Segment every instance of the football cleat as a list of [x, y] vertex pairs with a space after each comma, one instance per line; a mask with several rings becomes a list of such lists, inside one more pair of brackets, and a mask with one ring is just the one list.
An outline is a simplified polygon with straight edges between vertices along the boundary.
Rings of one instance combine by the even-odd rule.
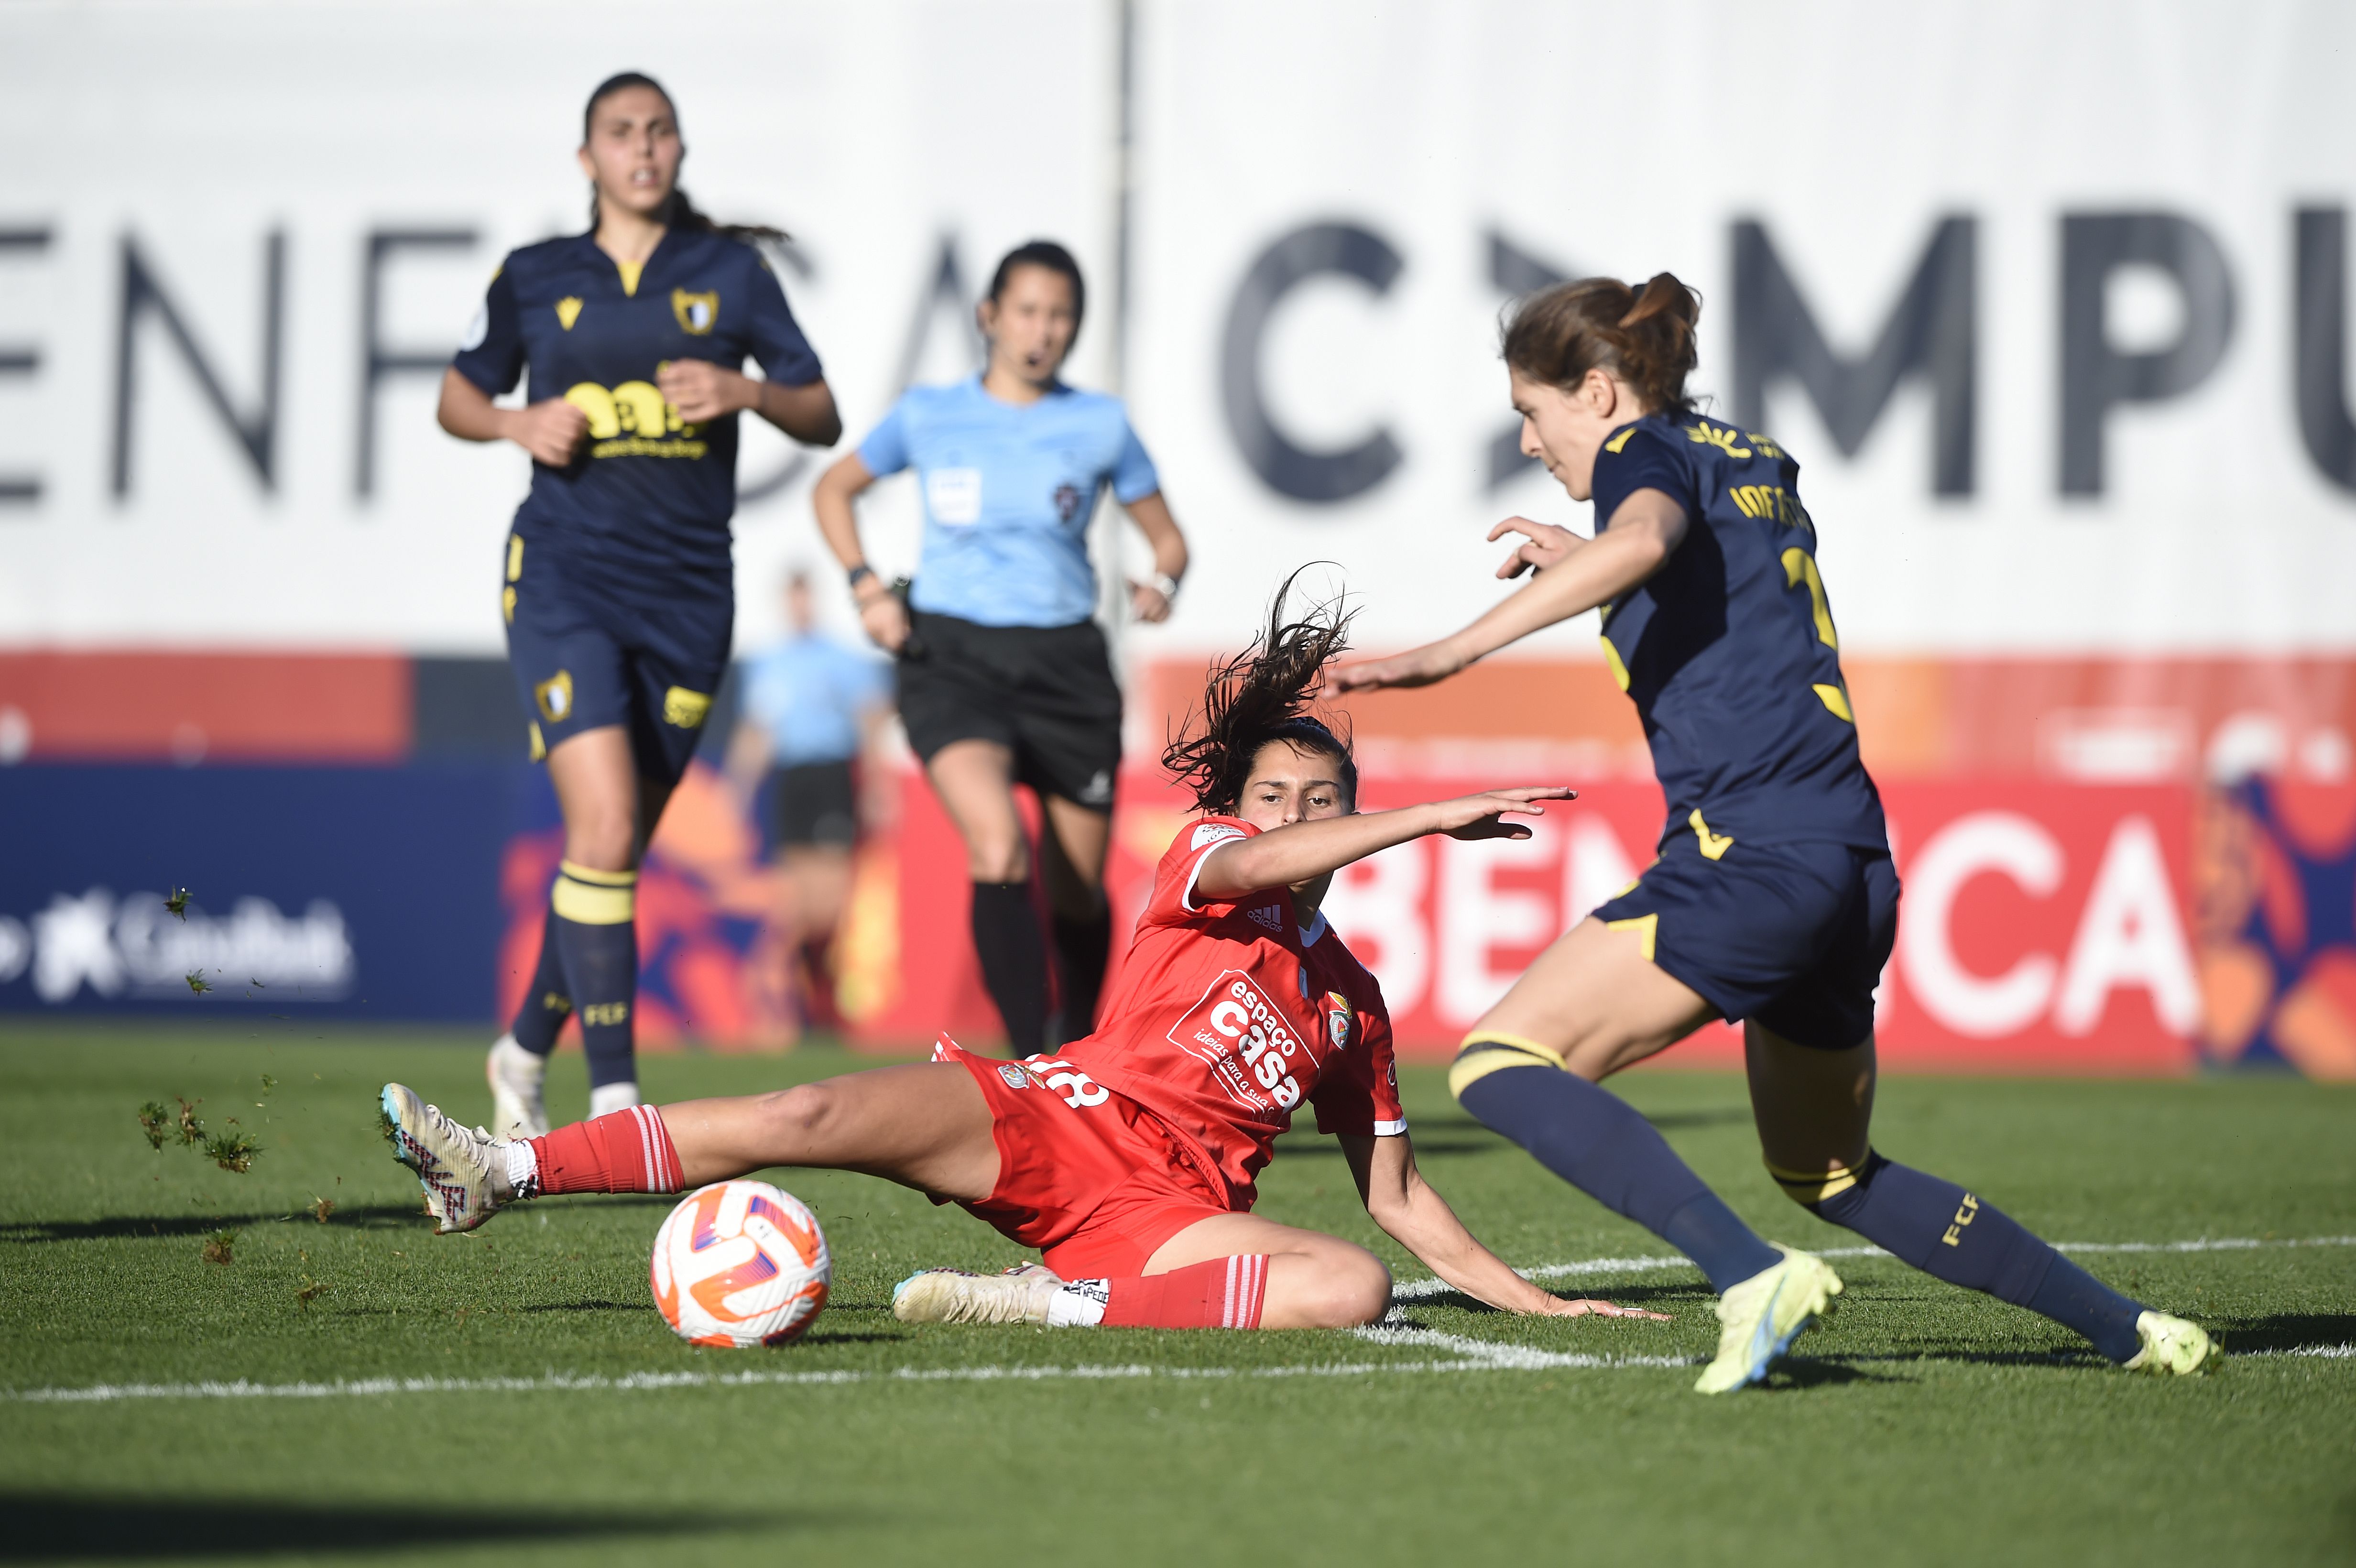
[[446, 1234], [477, 1228], [505, 1204], [497, 1189], [506, 1173], [505, 1151], [484, 1128], [470, 1130], [455, 1123], [404, 1085], [388, 1083], [380, 1093], [380, 1108], [396, 1158], [417, 1174], [424, 1193], [426, 1210], [437, 1221], [436, 1233]]
[[891, 1303], [894, 1317], [905, 1323], [1046, 1324], [1049, 1304], [1064, 1282], [1042, 1264], [1028, 1264], [995, 1275], [983, 1275], [953, 1269], [919, 1271], [895, 1286]]
[[1715, 1308], [1722, 1327], [1717, 1356], [1695, 1385], [1697, 1392], [1719, 1394], [1760, 1382], [1802, 1332], [1830, 1314], [1844, 1286], [1832, 1269], [1815, 1255], [1778, 1245], [1783, 1262], [1729, 1288]]
[[521, 1048], [510, 1032], [500, 1037], [488, 1052], [486, 1072], [493, 1100], [491, 1126], [497, 1137], [503, 1140], [544, 1136], [550, 1130], [543, 1100], [543, 1084], [548, 1060]]
[[2143, 1349], [2123, 1364], [2124, 1370], [2158, 1376], [2189, 1375], [2212, 1371], [2222, 1353], [2208, 1333], [2191, 1321], [2147, 1309], [2138, 1316], [2136, 1326]]

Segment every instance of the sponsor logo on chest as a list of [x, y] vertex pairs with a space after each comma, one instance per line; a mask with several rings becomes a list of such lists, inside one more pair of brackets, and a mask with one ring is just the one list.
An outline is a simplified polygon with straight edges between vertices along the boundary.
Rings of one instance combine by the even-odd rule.
[[1256, 1113], [1289, 1112], [1302, 1097], [1299, 1072], [1313, 1072], [1316, 1061], [1295, 1029], [1252, 979], [1240, 970], [1224, 971], [1195, 1005], [1182, 1017], [1168, 1035], [1173, 1043], [1207, 1064], [1223, 1089], [1237, 1103]]

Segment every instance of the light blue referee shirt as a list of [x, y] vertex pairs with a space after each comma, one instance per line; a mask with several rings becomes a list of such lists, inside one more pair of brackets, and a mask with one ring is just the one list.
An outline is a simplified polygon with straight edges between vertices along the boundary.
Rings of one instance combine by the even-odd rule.
[[883, 659], [853, 649], [821, 634], [808, 631], [774, 645], [748, 661], [743, 710], [768, 731], [774, 763], [782, 767], [850, 761], [859, 752], [861, 720], [870, 709], [888, 704], [892, 696], [891, 667]]
[[915, 608], [991, 626], [1061, 626], [1088, 620], [1097, 592], [1085, 535], [1099, 486], [1109, 484], [1118, 501], [1129, 505], [1160, 489], [1158, 474], [1118, 399], [1058, 384], [1033, 405], [1016, 406], [990, 395], [978, 377], [948, 386], [910, 389], [860, 445], [859, 455], [869, 472], [879, 478], [912, 466], [917, 474], [924, 520], [921, 560], [910, 598]]

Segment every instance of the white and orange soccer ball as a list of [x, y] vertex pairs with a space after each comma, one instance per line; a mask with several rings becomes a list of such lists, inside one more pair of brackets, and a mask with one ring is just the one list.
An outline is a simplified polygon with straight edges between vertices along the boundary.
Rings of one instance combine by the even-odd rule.
[[826, 1303], [830, 1281], [830, 1256], [818, 1220], [804, 1203], [776, 1187], [757, 1180], [737, 1179], [707, 1186], [683, 1199], [663, 1223], [654, 1243], [649, 1277], [657, 1306], [674, 1331], [695, 1345], [729, 1348], [783, 1344], [805, 1333]]

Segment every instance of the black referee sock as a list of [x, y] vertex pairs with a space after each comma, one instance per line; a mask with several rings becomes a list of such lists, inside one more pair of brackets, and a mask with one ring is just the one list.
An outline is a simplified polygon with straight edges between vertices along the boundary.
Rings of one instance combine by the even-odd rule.
[[635, 933], [635, 871], [600, 872], [565, 860], [552, 893], [555, 943], [562, 957], [567, 988], [579, 1014], [592, 1090], [635, 1082], [634, 1020], [637, 962]]
[[519, 1045], [534, 1055], [546, 1056], [552, 1052], [562, 1024], [573, 1008], [566, 985], [556, 930], [557, 919], [552, 903], [545, 919], [537, 966], [509, 1031]]
[[1112, 923], [1108, 906], [1100, 906], [1095, 914], [1078, 919], [1055, 914], [1051, 922], [1057, 958], [1060, 985], [1060, 1043], [1085, 1038], [1094, 1031], [1097, 1008], [1111, 946]]
[[1825, 1219], [1856, 1232], [1902, 1261], [1939, 1278], [2032, 1309], [2083, 1335], [2113, 1361], [2125, 1361], [2141, 1348], [2135, 1323], [2145, 1307], [2110, 1289], [2000, 1211], [1952, 1183], [1869, 1153], [1862, 1168], [1810, 1177], [1770, 1167], [1786, 1191]]
[[1027, 880], [1011, 883], [973, 883], [970, 916], [972, 933], [985, 987], [1000, 1012], [1014, 1057], [1027, 1056], [1046, 1050], [1047, 974], [1044, 946]]
[[[1696, 1263], [1719, 1293], [1782, 1262], [1781, 1255], [1755, 1234], [1700, 1180], [1639, 1113], [1606, 1090], [1558, 1067], [1533, 1064], [1484, 1072], [1455, 1090], [1460, 1104], [1482, 1123], [1520, 1145], [1549, 1170], [1615, 1211], [1644, 1226]], [[1467, 1047], [1488, 1043], [1476, 1037]]]

